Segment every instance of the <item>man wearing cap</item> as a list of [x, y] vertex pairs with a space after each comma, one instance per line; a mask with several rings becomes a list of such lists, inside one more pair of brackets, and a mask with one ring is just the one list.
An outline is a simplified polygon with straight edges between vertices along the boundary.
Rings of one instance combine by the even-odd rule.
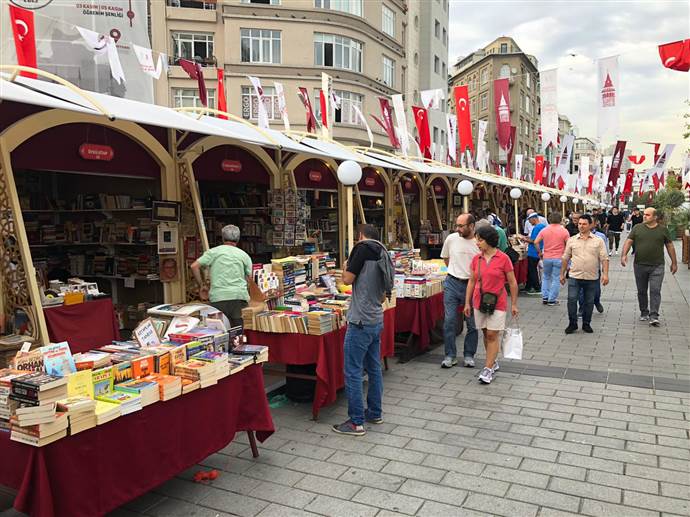
[[[541, 289], [538, 272], [539, 256], [539, 252], [534, 244], [534, 242], [539, 234], [546, 226], [544, 223], [540, 222], [541, 215], [536, 212], [528, 214], [528, 220], [532, 227], [530, 235], [522, 238], [523, 242], [529, 242], [527, 255], [528, 263], [528, 269], [527, 282], [525, 288], [528, 294], [540, 294]], [[540, 243], [540, 249], [543, 249], [543, 243]]]

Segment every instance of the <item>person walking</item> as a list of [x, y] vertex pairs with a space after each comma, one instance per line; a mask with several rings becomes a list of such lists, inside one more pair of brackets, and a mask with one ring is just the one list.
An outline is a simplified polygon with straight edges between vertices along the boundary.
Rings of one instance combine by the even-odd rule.
[[[233, 327], [242, 325], [242, 309], [248, 305], [249, 298], [248, 283], [251, 277], [252, 261], [248, 254], [237, 246], [240, 239], [240, 229], [234, 225], [227, 225], [221, 229], [223, 244], [210, 249], [190, 265], [191, 270], [194, 277], [200, 287], [199, 296], [202, 301], [209, 300], [211, 305], [224, 313]], [[202, 277], [202, 268], [210, 270], [210, 288]]]
[[625, 217], [620, 212], [618, 207], [613, 207], [607, 218], [607, 223], [609, 247], [609, 255], [610, 257], [613, 253], [618, 254], [621, 235], [625, 221]]
[[625, 241], [621, 257], [621, 264], [624, 268], [627, 264], [627, 255], [631, 247], [635, 246], [634, 270], [641, 321], [648, 321], [651, 326], [660, 327], [659, 312], [661, 301], [661, 288], [664, 277], [664, 249], [665, 247], [671, 261], [670, 270], [673, 275], [677, 272], [677, 261], [676, 254], [672, 239], [667, 227], [659, 223], [656, 209], [649, 207], [644, 210], [642, 224], [635, 225]]
[[632, 212], [631, 217], [630, 215], [631, 228], [634, 228], [636, 224], [641, 224], [643, 221], [643, 217], [641, 213], [639, 208], [635, 207]]
[[[353, 286], [350, 306], [347, 313], [348, 324], [344, 342], [344, 359], [345, 389], [348, 401], [348, 420], [331, 428], [337, 433], [354, 436], [361, 436], [365, 434], [364, 421], [374, 424], [383, 424], [382, 407], [383, 381], [380, 354], [380, 335], [383, 328], [383, 302], [386, 295], [386, 285], [392, 285], [394, 268], [387, 250], [383, 244], [378, 241], [378, 232], [374, 226], [367, 224], [360, 224], [357, 229], [358, 241], [349, 255], [342, 278], [344, 284]], [[367, 409], [364, 408], [363, 393], [363, 373], [365, 369], [368, 376]], [[384, 267], [384, 261], [388, 267]]]
[[[594, 236], [604, 240], [605, 249], [609, 249], [609, 240], [605, 233], [601, 231], [600, 220], [593, 218], [591, 231]], [[601, 302], [601, 284], [600, 280], [601, 274], [601, 270], [599, 270], [599, 274], [598, 281], [595, 286], [594, 306], [599, 313], [604, 313], [604, 308]], [[584, 307], [585, 299], [583, 290], [580, 290], [579, 295], [579, 302], [578, 317], [582, 318]]]
[[604, 286], [608, 284], [609, 261], [604, 242], [591, 234], [592, 220], [590, 214], [583, 214], [578, 221], [579, 234], [569, 238], [566, 244], [561, 263], [560, 283], [565, 286], [566, 278], [566, 272], [570, 266], [568, 282], [568, 310], [569, 324], [565, 330], [565, 334], [570, 334], [578, 330], [578, 305], [579, 291], [584, 290], [583, 319], [582, 330], [587, 333], [592, 333], [591, 320], [597, 283], [599, 282], [599, 270], [603, 267], [601, 281]]
[[[450, 368], [457, 364], [456, 335], [458, 308], [465, 303], [467, 285], [471, 275], [471, 262], [474, 256], [480, 252], [475, 239], [475, 218], [470, 214], [461, 214], [456, 221], [456, 231], [449, 235], [444, 242], [441, 254], [449, 271], [444, 282], [444, 351], [445, 357], [441, 364], [441, 368]], [[474, 320], [473, 313], [463, 317], [467, 328], [464, 340], [463, 358], [463, 366], [473, 368], [475, 364], [475, 357], [478, 340], [478, 335]], [[490, 223], [484, 226], [491, 227]]]
[[576, 235], [579, 233], [578, 226], [578, 221], [581, 214], [578, 212], [574, 211], [570, 213], [568, 224], [565, 227], [571, 237]]
[[528, 264], [527, 280], [525, 288], [528, 295], [539, 294], [541, 289], [538, 270], [539, 260], [539, 252], [534, 243], [539, 233], [547, 226], [540, 222], [540, 215], [534, 212], [529, 215], [529, 221], [532, 225], [531, 234], [521, 238], [525, 242], [529, 242], [527, 254]]
[[499, 348], [499, 334], [505, 327], [507, 308], [507, 297], [505, 285], [508, 284], [511, 296], [511, 312], [513, 317], [518, 317], [518, 286], [514, 273], [512, 263], [507, 255], [497, 249], [498, 243], [498, 234], [494, 228], [485, 226], [478, 229], [476, 235], [477, 244], [481, 252], [471, 260], [471, 277], [468, 283], [464, 308], [464, 313], [467, 318], [473, 313], [477, 327], [482, 329], [486, 353], [485, 365], [478, 377], [480, 382], [486, 384], [491, 383], [500, 366], [496, 360]]
[[[560, 289], [559, 276], [561, 264], [561, 258], [564, 252], [566, 244], [570, 236], [568, 232], [561, 224], [562, 218], [562, 213], [553, 211], [549, 213], [547, 218], [549, 225], [540, 232], [536, 238], [534, 244], [543, 263], [542, 286], [542, 297], [543, 303], [550, 306], [554, 306], [559, 304], [558, 297]], [[539, 247], [543, 242], [543, 248]]]

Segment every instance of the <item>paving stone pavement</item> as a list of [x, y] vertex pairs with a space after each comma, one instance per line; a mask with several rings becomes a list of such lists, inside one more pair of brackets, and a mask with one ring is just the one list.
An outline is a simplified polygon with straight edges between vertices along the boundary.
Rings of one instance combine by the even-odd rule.
[[[385, 517], [401, 515], [450, 516], [562, 517], [572, 515], [628, 517], [690, 515], [690, 392], [662, 390], [663, 382], [650, 388], [607, 382], [613, 372], [662, 377], [682, 382], [688, 379], [688, 326], [690, 310], [686, 299], [690, 278], [685, 266], [674, 280], [669, 276], [664, 287], [663, 326], [653, 330], [638, 322], [632, 273], [613, 266], [611, 286], [603, 291], [604, 315], [594, 317], [595, 334], [564, 336], [565, 308], [544, 308], [538, 300], [521, 297], [522, 323], [526, 336], [525, 363], [605, 373], [604, 382], [595, 382], [510, 370], [508, 363], [490, 386], [480, 385], [472, 368], [439, 369], [439, 349], [404, 364], [391, 363], [384, 377], [384, 424], [367, 426], [367, 435], [356, 439], [333, 434], [330, 426], [347, 418], [346, 402], [342, 393], [335, 404], [322, 410], [318, 423], [311, 420], [310, 404], [291, 404], [272, 410], [277, 432], [260, 447], [260, 457], [252, 460], [245, 434], [195, 467], [112, 513], [112, 516], [304, 516], [309, 515]], [[219, 479], [204, 485], [190, 481], [198, 468], [219, 468]]]

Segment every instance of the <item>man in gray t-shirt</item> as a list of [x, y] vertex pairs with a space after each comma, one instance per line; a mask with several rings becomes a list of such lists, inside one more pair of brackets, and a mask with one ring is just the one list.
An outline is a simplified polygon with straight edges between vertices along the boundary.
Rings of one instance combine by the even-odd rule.
[[[345, 387], [348, 400], [348, 420], [341, 424], [333, 426], [333, 431], [341, 434], [360, 436], [365, 434], [364, 421], [374, 424], [382, 424], [382, 401], [383, 385], [380, 356], [380, 335], [383, 328], [383, 303], [385, 295], [384, 273], [378, 263], [379, 259], [390, 260], [387, 250], [377, 239], [379, 232], [371, 225], [360, 225], [357, 229], [358, 241], [351, 251], [343, 275], [343, 283], [354, 286], [347, 318], [348, 324], [344, 344], [344, 361]], [[367, 410], [364, 409], [363, 392], [363, 373], [365, 369], [368, 375]]]

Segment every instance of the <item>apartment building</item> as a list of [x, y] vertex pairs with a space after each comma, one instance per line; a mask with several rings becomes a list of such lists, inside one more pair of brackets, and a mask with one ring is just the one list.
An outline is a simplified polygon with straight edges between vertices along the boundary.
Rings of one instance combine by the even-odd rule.
[[[353, 106], [357, 106], [366, 117], [373, 131], [376, 145], [383, 148], [391, 148], [387, 137], [368, 114], [380, 115], [379, 98], [409, 91], [409, 54], [421, 59], [418, 51], [408, 52], [408, 43], [422, 41], [422, 17], [420, 12], [409, 27], [408, 2], [403, 0], [226, 0], [220, 1], [168, 0], [151, 3], [152, 48], [168, 50], [171, 64], [169, 74], [156, 83], [156, 103], [175, 107], [199, 105], [196, 83], [176, 63], [181, 58], [196, 60], [202, 65], [207, 86], [210, 106], [217, 106], [217, 68], [223, 69], [228, 111], [255, 123], [258, 115], [258, 101], [247, 75], [256, 76], [261, 80], [271, 127], [283, 129], [274, 82], [283, 83], [291, 129], [306, 132], [305, 110], [297, 95], [298, 87], [307, 88], [318, 117], [322, 71], [332, 75], [335, 92], [342, 100], [342, 108], [336, 111], [333, 132], [335, 138], [358, 145], [370, 145], [366, 131], [356, 116]], [[439, 1], [442, 10], [445, 3], [447, 28], [447, 0]]]
[[[468, 85], [473, 135], [476, 139], [478, 120], [489, 121], [486, 137], [487, 147], [491, 160], [503, 166], [507, 163], [506, 151], [499, 149], [495, 120], [493, 81], [502, 78], [509, 78], [510, 110], [510, 124], [516, 127], [516, 141], [514, 145], [514, 154], [523, 154], [523, 177], [534, 174], [534, 156], [540, 152], [538, 139], [540, 99], [539, 94], [538, 60], [533, 56], [525, 54], [511, 37], [502, 36], [458, 61], [449, 82], [450, 89], [457, 85]], [[452, 99], [449, 104], [454, 111]]]
[[580, 165], [582, 157], [588, 157], [592, 167], [595, 164], [597, 156], [597, 143], [592, 139], [585, 137], [577, 137], [574, 142], [572, 171], [575, 175], [580, 173]]

